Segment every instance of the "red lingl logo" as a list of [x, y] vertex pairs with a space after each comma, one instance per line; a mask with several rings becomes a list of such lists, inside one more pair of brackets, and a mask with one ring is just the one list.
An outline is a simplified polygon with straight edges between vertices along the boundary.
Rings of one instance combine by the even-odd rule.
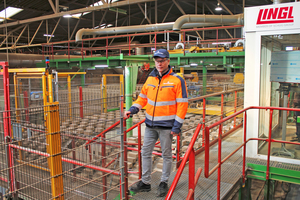
[[271, 8], [264, 9], [260, 9], [258, 16], [257, 23], [257, 25], [264, 24], [268, 24], [287, 23], [293, 23], [294, 21], [294, 16], [292, 16], [293, 9], [293, 5], [289, 7]]

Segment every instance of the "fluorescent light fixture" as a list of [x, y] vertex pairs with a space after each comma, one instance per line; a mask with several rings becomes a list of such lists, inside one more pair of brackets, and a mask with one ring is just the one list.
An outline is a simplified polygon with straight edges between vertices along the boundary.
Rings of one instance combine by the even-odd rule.
[[[95, 3], [90, 5], [91, 6], [99, 6], [103, 5], [102, 1], [99, 1]], [[118, 0], [112, 0], [111, 3], [113, 3], [117, 1], [120, 1]]]
[[85, 15], [91, 13], [89, 12], [84, 12], [83, 15], [82, 13], [77, 13], [79, 14], [74, 14], [71, 16], [77, 18], [81, 17], [81, 15], [82, 14], [82, 16], [84, 16]]
[[42, 35], [46, 37], [54, 37], [54, 35], [46, 34]]
[[108, 65], [95, 65], [95, 68], [104, 68], [108, 67]]
[[287, 46], [286, 49], [286, 51], [293, 51], [293, 47], [291, 46]]
[[99, 26], [102, 27], [106, 25], [106, 23], [104, 23]]
[[[0, 22], [4, 21], [5, 17], [8, 18], [9, 18], [15, 15], [23, 10], [23, 9], [12, 7], [7, 7], [7, 8], [1, 11], [0, 14]], [[5, 10], [6, 12], [6, 17], [5, 14]]]
[[190, 63], [190, 66], [193, 67], [197, 67], [199, 65], [196, 63]]
[[114, 25], [111, 24], [109, 24], [105, 27], [110, 27]]
[[62, 16], [65, 18], [71, 18], [73, 16], [69, 14], [67, 14]]
[[221, 6], [220, 7], [220, 3], [217, 3], [217, 7], [215, 9], [216, 11], [220, 11], [223, 10]]

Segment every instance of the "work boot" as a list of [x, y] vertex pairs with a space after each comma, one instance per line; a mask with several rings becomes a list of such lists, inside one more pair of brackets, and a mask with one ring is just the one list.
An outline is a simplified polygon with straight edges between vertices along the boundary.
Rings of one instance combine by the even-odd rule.
[[147, 192], [151, 191], [151, 186], [150, 184], [146, 184], [141, 181], [137, 182], [134, 186], [130, 187], [130, 191], [135, 192], [133, 193], [143, 192]]
[[167, 194], [168, 190], [168, 184], [165, 182], [161, 182], [158, 187], [157, 192], [157, 197], [163, 197]]

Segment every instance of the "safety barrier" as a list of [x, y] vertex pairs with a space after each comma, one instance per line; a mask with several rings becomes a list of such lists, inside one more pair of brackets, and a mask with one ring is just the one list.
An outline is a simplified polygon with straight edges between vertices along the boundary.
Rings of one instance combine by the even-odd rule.
[[[224, 118], [217, 122], [205, 128], [205, 163], [204, 172], [206, 179], [218, 169], [217, 199], [220, 199], [221, 175], [221, 168], [222, 164], [243, 147], [243, 166], [242, 175], [243, 183], [245, 183], [245, 179], [246, 177], [245, 172], [246, 172], [245, 168], [246, 156], [246, 143], [252, 140], [260, 141], [264, 141], [268, 142], [267, 166], [266, 175], [266, 180], [269, 180], [270, 159], [271, 151], [271, 143], [274, 142], [288, 144], [300, 145], [300, 143], [272, 139], [272, 126], [273, 112], [274, 110], [289, 111], [300, 111], [300, 109], [287, 108], [281, 107], [266, 107], [252, 106], [239, 111], [234, 114]], [[222, 124], [228, 120], [237, 116], [244, 113], [243, 142], [240, 146], [231, 153], [222, 159], [221, 155], [222, 151], [222, 142], [223, 138], [222, 128]], [[247, 139], [247, 133], [246, 135], [247, 125], [247, 115], [246, 111], [250, 110], [252, 109], [259, 109], [270, 110], [270, 116], [269, 133], [268, 138], [251, 138]], [[209, 161], [210, 146], [208, 138], [210, 134], [210, 129], [219, 125], [218, 142], [218, 164], [209, 171], [209, 167], [210, 159]]]
[[189, 189], [187, 199], [194, 199], [194, 191], [202, 171], [202, 168], [198, 168], [198, 169], [195, 176], [195, 154], [194, 145], [197, 139], [198, 135], [200, 131], [203, 126], [203, 124], [198, 124], [198, 125], [190, 143], [187, 151], [184, 156], [174, 179], [166, 197], [167, 200], [171, 199], [172, 196], [184, 168], [188, 160], [189, 162]]

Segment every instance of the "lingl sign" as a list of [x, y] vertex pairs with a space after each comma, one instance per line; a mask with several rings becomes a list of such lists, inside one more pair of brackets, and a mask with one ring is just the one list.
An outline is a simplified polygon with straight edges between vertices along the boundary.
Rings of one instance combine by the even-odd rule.
[[293, 6], [284, 6], [286, 7], [274, 8], [268, 8], [260, 9], [259, 12], [257, 19], [257, 25], [266, 24], [270, 24], [289, 23], [293, 23], [294, 21], [293, 10]]
[[295, 3], [286, 3], [269, 5], [254, 7], [250, 7], [245, 9], [245, 19], [244, 23], [245, 27], [245, 31], [257, 31], [270, 30], [289, 29], [300, 28], [299, 20], [300, 16], [300, 1]]

